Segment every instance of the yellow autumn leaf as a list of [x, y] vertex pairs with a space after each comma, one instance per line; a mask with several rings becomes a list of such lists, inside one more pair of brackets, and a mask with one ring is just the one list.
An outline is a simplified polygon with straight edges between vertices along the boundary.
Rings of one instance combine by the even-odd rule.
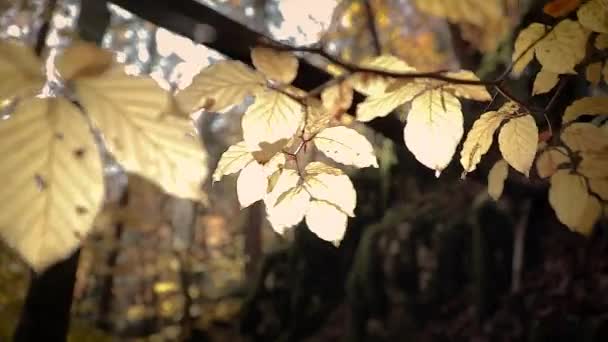
[[608, 149], [604, 149], [595, 151], [586, 151], [581, 154], [582, 159], [578, 165], [577, 170], [579, 173], [589, 178], [603, 178], [608, 177]]
[[30, 48], [17, 42], [0, 40], [0, 107], [8, 100], [26, 95], [35, 95], [42, 87], [44, 83], [44, 76], [42, 70], [42, 63]]
[[255, 159], [247, 147], [244, 141], [242, 141], [229, 147], [221, 156], [217, 166], [212, 176], [213, 182], [220, 181], [223, 176], [235, 173], [243, 169], [249, 163]]
[[352, 165], [361, 168], [370, 166], [374, 167], [378, 167], [378, 165], [373, 147], [366, 137], [354, 130], [343, 126], [339, 126], [324, 129], [314, 137], [313, 142], [318, 149], [330, 158], [340, 163], [347, 165]]
[[236, 61], [223, 61], [214, 64], [203, 70], [193, 78], [192, 84], [176, 94], [176, 98], [183, 111], [191, 113], [202, 108], [211, 111], [222, 111], [231, 106], [241, 104], [247, 96], [255, 94], [264, 89], [265, 81], [264, 76], [240, 62]]
[[597, 63], [592, 63], [587, 66], [585, 70], [585, 76], [588, 82], [589, 82], [593, 85], [597, 85], [601, 81], [602, 73], [602, 62], [595, 62]]
[[450, 22], [473, 24], [477, 26], [482, 26], [486, 24], [487, 18], [499, 18], [503, 15], [501, 6], [503, 6], [500, 1], [486, 0], [481, 1], [471, 0], [462, 0], [458, 1], [448, 0], [415, 0], [416, 7], [423, 12], [436, 16], [447, 18]]
[[551, 147], [542, 152], [538, 157], [536, 161], [536, 166], [539, 177], [543, 178], [547, 178], [553, 175], [559, 168], [562, 164], [570, 163], [570, 159], [568, 153], [566, 149], [562, 147]]
[[537, 73], [533, 86], [532, 95], [544, 94], [552, 90], [557, 84], [559, 80], [559, 74], [543, 69]]
[[[448, 82], [444, 87], [445, 90], [453, 92], [455, 96], [473, 100], [482, 101], [491, 101], [491, 96], [484, 85], [479, 85], [456, 84]], [[480, 80], [472, 71], [466, 70], [461, 70], [456, 72], [451, 72], [445, 73], [445, 77], [446, 76], [463, 80], [480, 81]]]
[[365, 123], [379, 117], [384, 117], [399, 106], [411, 100], [418, 94], [426, 89], [425, 85], [421, 83], [412, 81], [403, 81], [397, 86], [393, 87], [394, 89], [385, 93], [375, 93], [370, 95], [362, 102], [357, 105], [356, 119]]
[[326, 241], [338, 243], [342, 240], [347, 227], [347, 215], [334, 205], [325, 201], [312, 200], [305, 216], [306, 223], [310, 231], [312, 232], [320, 238]]
[[546, 71], [550, 71], [558, 74], [575, 73], [574, 67], [585, 57], [588, 32], [584, 30], [578, 22], [566, 19], [557, 24], [553, 30], [535, 46], [535, 53], [539, 62]]
[[460, 103], [456, 97], [440, 90], [429, 90], [420, 95], [413, 100], [407, 119], [407, 123], [404, 129], [404, 140], [407, 147], [423, 165], [436, 171], [437, 177], [450, 162], [463, 134], [463, 116]]
[[505, 113], [499, 110], [500, 111], [492, 111], [484, 113], [477, 119], [468, 133], [462, 148], [460, 162], [466, 172], [471, 172], [475, 170], [482, 157], [489, 149], [493, 140], [493, 135], [505, 118]]
[[607, 49], [608, 47], [608, 34], [606, 33], [602, 33], [597, 36], [595, 41], [594, 44], [595, 48], [596, 48], [599, 50]]
[[252, 161], [242, 169], [237, 179], [237, 195], [241, 208], [245, 208], [261, 199], [265, 196], [268, 184], [267, 177], [263, 166], [255, 161]]
[[302, 121], [304, 109], [302, 105], [288, 96], [276, 91], [268, 90], [257, 95], [253, 104], [249, 106], [242, 119], [242, 127], [244, 140], [249, 148], [254, 149], [259, 149], [261, 143], [273, 143], [283, 139], [289, 139], [295, 134]]
[[604, 33], [608, 33], [608, 0], [591, 0], [581, 6], [577, 12], [577, 15], [580, 23], [586, 28], [592, 31]]
[[514, 49], [512, 57], [512, 61], [514, 62], [513, 69], [513, 73], [517, 75], [521, 74], [524, 69], [532, 60], [534, 56], [535, 46], [543, 36], [547, 29], [544, 25], [537, 23], [533, 23], [520, 32], [515, 41], [514, 45]]
[[57, 59], [56, 64], [57, 69], [64, 80], [72, 80], [79, 77], [97, 76], [109, 69], [113, 61], [113, 55], [111, 51], [105, 49], [99, 48], [96, 44], [88, 42], [80, 41], [73, 44], [64, 50]]
[[350, 178], [339, 169], [332, 167], [320, 162], [312, 162], [306, 166], [303, 186], [313, 199], [326, 201], [343, 211], [350, 216], [354, 216], [354, 211], [356, 204], [356, 192]]
[[499, 147], [504, 159], [516, 170], [528, 176], [537, 150], [538, 138], [538, 129], [533, 117], [529, 114], [511, 119], [501, 128], [498, 139]]
[[[358, 72], [349, 78], [349, 82], [355, 90], [365, 95], [372, 95], [384, 93], [390, 84], [396, 80], [393, 78], [380, 76], [373, 74]], [[415, 72], [416, 70], [398, 57], [391, 55], [380, 55], [363, 59], [359, 66], [376, 70], [394, 72]]]
[[603, 130], [601, 128], [589, 123], [573, 123], [564, 129], [561, 135], [561, 140], [570, 148], [575, 151], [589, 152], [592, 151], [600, 151], [608, 149], [608, 134]]
[[497, 161], [490, 170], [488, 176], [488, 192], [491, 198], [497, 201], [501, 196], [503, 192], [504, 187], [504, 183], [508, 175], [508, 163], [503, 159]]
[[0, 174], [6, 181], [0, 189], [0, 236], [11, 247], [18, 251], [25, 261], [37, 271], [42, 271], [50, 265], [67, 257], [76, 249], [92, 227], [93, 222], [103, 202], [104, 190], [103, 172], [99, 152], [89, 126], [77, 107], [65, 99], [32, 98], [20, 102], [11, 118], [0, 122], [0, 153], [3, 161], [0, 167]]
[[294, 80], [297, 75], [299, 63], [297, 58], [292, 53], [279, 51], [269, 48], [261, 47], [257, 47], [252, 50], [251, 55], [252, 61], [257, 70], [261, 72], [270, 79], [285, 84], [289, 84]]
[[601, 199], [605, 201], [608, 200], [608, 175], [604, 175], [606, 176], [603, 178], [593, 178], [589, 179], [589, 187], [592, 192], [598, 195]]
[[571, 174], [569, 170], [558, 170], [551, 178], [551, 185], [549, 191], [549, 201], [560, 221], [574, 231], [578, 231], [578, 227], [586, 220], [585, 214], [590, 198], [585, 181], [583, 177], [575, 174]]
[[332, 117], [338, 114], [346, 112], [350, 107], [352, 103], [353, 97], [353, 90], [348, 82], [344, 82], [331, 86], [323, 90], [321, 94], [322, 105], [328, 113]]
[[565, 111], [562, 119], [563, 123], [568, 123], [574, 121], [578, 118], [583, 115], [608, 115], [608, 96], [594, 96], [592, 97], [587, 97], [581, 98], [575, 101], [569, 106], [567, 107]]
[[77, 97], [94, 124], [101, 130], [107, 147], [121, 165], [128, 171], [136, 173], [161, 186], [166, 192], [179, 197], [198, 199], [201, 194], [201, 185], [206, 175], [206, 156], [192, 122], [175, 116], [161, 115], [162, 111], [167, 108], [170, 97], [152, 78], [131, 76], [121, 73], [113, 73], [94, 78], [77, 79], [74, 83]]
[[592, 196], [588, 196], [586, 205], [583, 213], [578, 223], [573, 230], [587, 236], [591, 234], [596, 223], [600, 218], [602, 214], [602, 206], [597, 198]]
[[266, 206], [267, 217], [272, 227], [277, 233], [282, 234], [284, 230], [298, 224], [304, 217], [310, 202], [310, 194], [299, 184], [300, 178], [296, 171], [287, 169], [282, 171], [272, 191], [263, 199]]

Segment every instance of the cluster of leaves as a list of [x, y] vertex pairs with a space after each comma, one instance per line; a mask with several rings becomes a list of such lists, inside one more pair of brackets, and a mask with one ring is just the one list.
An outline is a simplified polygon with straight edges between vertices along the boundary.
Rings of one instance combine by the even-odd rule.
[[11, 114], [0, 121], [0, 154], [5, 159], [0, 170], [0, 176], [7, 181], [0, 191], [0, 237], [19, 253], [35, 270], [41, 270], [71, 254], [90, 230], [104, 200], [104, 179], [102, 153], [108, 150], [127, 171], [139, 174], [158, 184], [167, 192], [178, 196], [198, 199], [201, 193], [201, 183], [205, 176], [206, 158], [190, 120], [175, 113], [171, 94], [161, 89], [152, 78], [127, 75], [114, 61], [112, 53], [88, 43], [78, 42], [69, 47], [56, 59], [55, 70], [47, 70], [47, 74], [57, 73], [50, 81], [45, 76], [43, 64], [30, 48], [12, 41], [1, 41], [0, 46], [0, 103], [4, 111]]

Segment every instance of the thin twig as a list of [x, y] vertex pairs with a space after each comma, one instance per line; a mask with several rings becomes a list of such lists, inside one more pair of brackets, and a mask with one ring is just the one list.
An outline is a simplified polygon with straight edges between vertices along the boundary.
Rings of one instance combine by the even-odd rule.
[[375, 51], [375, 55], [382, 55], [382, 48], [380, 40], [378, 31], [376, 27], [375, 14], [372, 6], [370, 0], [364, 0], [363, 2], [365, 6], [366, 11], [367, 25], [372, 39], [372, 43]]
[[46, 45], [47, 36], [50, 30], [52, 18], [56, 8], [58, 0], [49, 0], [45, 7], [42, 15], [43, 17], [43, 23], [40, 28], [37, 35], [37, 39], [35, 47], [35, 52], [37, 56], [41, 56], [43, 50]]

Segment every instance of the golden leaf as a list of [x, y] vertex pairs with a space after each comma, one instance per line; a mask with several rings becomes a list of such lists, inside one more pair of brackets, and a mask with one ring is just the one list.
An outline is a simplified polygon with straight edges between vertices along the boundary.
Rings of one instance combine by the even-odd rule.
[[318, 133], [313, 140], [316, 147], [327, 156], [340, 163], [347, 165], [352, 165], [361, 168], [370, 166], [374, 167], [378, 167], [378, 165], [373, 147], [366, 137], [354, 130], [343, 126], [338, 126], [325, 129]]
[[463, 145], [461, 152], [461, 157], [460, 162], [466, 172], [471, 172], [475, 170], [482, 157], [489, 149], [492, 143], [494, 134], [497, 129], [505, 118], [505, 113], [498, 111], [492, 111], [484, 113], [477, 119], [468, 133]]
[[587, 236], [591, 234], [596, 223], [599, 219], [602, 213], [602, 207], [598, 199], [592, 196], [589, 196], [586, 203], [585, 210], [580, 219], [577, 225], [573, 230]]
[[592, 192], [598, 195], [601, 199], [605, 201], [608, 200], [608, 175], [605, 175], [605, 178], [595, 178], [589, 179], [589, 187]]
[[543, 7], [543, 11], [547, 14], [555, 18], [562, 17], [567, 15], [573, 11], [577, 9], [580, 3], [580, 0], [552, 0]]
[[585, 97], [574, 101], [571, 105], [566, 108], [564, 115], [562, 119], [563, 123], [568, 123], [574, 121], [578, 118], [583, 115], [608, 115], [608, 96], [595, 96], [591, 97]]
[[570, 159], [568, 153], [566, 149], [562, 147], [551, 147], [541, 153], [538, 157], [536, 161], [536, 166], [539, 177], [543, 178], [547, 178], [553, 175], [559, 168], [563, 164], [570, 163]]
[[100, 75], [110, 68], [113, 61], [113, 55], [111, 51], [97, 47], [94, 43], [80, 41], [73, 44], [64, 50], [57, 60], [56, 65], [57, 69], [64, 80], [72, 80], [81, 77], [96, 76]]
[[608, 33], [608, 0], [591, 0], [581, 6], [577, 12], [577, 14], [580, 24], [592, 31], [604, 33]]
[[559, 80], [559, 74], [549, 71], [548, 71], [543, 68], [540, 72], [537, 73], [533, 86], [532, 96], [533, 95], [543, 94], [548, 92], [554, 88], [557, 84]]
[[139, 174], [162, 187], [164, 191], [176, 196], [197, 199], [201, 196], [201, 184], [206, 176], [206, 156], [191, 121], [177, 117], [159, 114], [168, 106], [170, 97], [150, 77], [139, 77], [116, 73], [94, 78], [77, 79], [74, 84], [77, 96], [92, 121], [102, 132], [105, 144], [120, 164], [128, 171]]
[[600, 128], [590, 123], [573, 123], [564, 129], [561, 135], [561, 140], [570, 148], [575, 151], [589, 152], [592, 151], [600, 151], [608, 149], [608, 134]]
[[347, 227], [347, 215], [334, 205], [325, 201], [313, 200], [311, 202], [305, 217], [306, 223], [310, 231], [312, 232], [320, 238], [327, 241], [338, 243], [342, 240]]
[[44, 83], [44, 76], [42, 72], [42, 64], [30, 48], [17, 42], [0, 40], [0, 107], [8, 100], [12, 100], [15, 97], [20, 97], [26, 95], [34, 95], [40, 90]]
[[52, 99], [31, 98], [20, 102], [11, 118], [0, 122], [0, 154], [3, 158], [0, 174], [6, 181], [0, 190], [0, 235], [8, 245], [18, 251], [25, 261], [37, 271], [42, 271], [50, 265], [67, 257], [78, 247], [91, 228], [96, 215], [101, 207], [104, 195], [103, 172], [99, 152], [89, 126], [79, 110], [68, 101], [60, 98]]
[[602, 33], [597, 36], [595, 41], [594, 46], [599, 50], [607, 49], [608, 47], [608, 34]]
[[460, 103], [456, 97], [440, 90], [430, 90], [420, 95], [413, 100], [404, 131], [404, 140], [407, 147], [422, 164], [436, 171], [437, 177], [450, 162], [463, 134], [463, 116]]
[[[396, 80], [394, 78], [379, 76], [374, 74], [362, 73], [357, 73], [349, 78], [349, 82], [355, 90], [365, 95], [374, 95], [384, 93], [390, 84]], [[370, 57], [363, 60], [360, 65], [363, 67], [377, 70], [393, 72], [415, 72], [416, 70], [405, 62], [397, 57], [392, 55], [382, 55], [380, 56]]]
[[488, 176], [488, 192], [491, 198], [497, 201], [501, 196], [504, 189], [504, 183], [508, 175], [508, 163], [504, 159], [498, 160], [490, 170]]
[[533, 117], [529, 114], [509, 120], [500, 131], [498, 139], [499, 147], [504, 159], [516, 170], [528, 176], [536, 153], [538, 141], [538, 129]]
[[533, 23], [520, 32], [515, 41], [514, 45], [514, 49], [512, 57], [512, 61], [514, 62], [513, 69], [513, 74], [519, 75], [532, 60], [533, 58], [536, 45], [543, 36], [547, 29], [544, 25], [537, 23]]
[[242, 103], [247, 96], [255, 94], [263, 89], [265, 84], [264, 77], [241, 62], [235, 61], [223, 61], [214, 64], [203, 70], [193, 78], [192, 84], [176, 94], [176, 98], [183, 111], [190, 113], [199, 110], [203, 108], [209, 111], [220, 111], [224, 110], [228, 107]]
[[[444, 87], [445, 90], [452, 91], [455, 96], [479, 101], [491, 101], [491, 96], [484, 85], [453, 84], [448, 82]], [[461, 70], [456, 72], [449, 72], [444, 75], [446, 76], [459, 79], [477, 81], [481, 81], [472, 71], [466, 70]]]
[[242, 119], [242, 127], [244, 140], [249, 148], [254, 149], [260, 149], [260, 143], [273, 143], [283, 139], [289, 139], [295, 134], [303, 119], [303, 106], [288, 96], [276, 91], [267, 90], [257, 95], [254, 103], [249, 106]]
[[402, 81], [393, 90], [385, 93], [376, 93], [369, 96], [361, 103], [357, 104], [357, 110], [356, 114], [357, 120], [364, 122], [370, 121], [378, 117], [384, 117], [399, 106], [411, 100], [418, 94], [426, 89], [426, 85], [417, 82], [409, 81]]
[[242, 141], [229, 147], [221, 156], [215, 171], [212, 177], [213, 182], [220, 181], [223, 176], [235, 173], [243, 169], [249, 163], [254, 160], [253, 156], [247, 147], [244, 141]]
[[592, 63], [587, 66], [585, 70], [585, 76], [587, 80], [588, 81], [593, 85], [598, 85], [601, 80], [602, 74], [602, 62], [595, 62], [597, 63]]
[[337, 207], [351, 217], [354, 216], [354, 211], [356, 204], [356, 193], [353, 185], [349, 177], [340, 170], [319, 162], [311, 162], [306, 168], [303, 186], [313, 199], [326, 201]]
[[504, 5], [499, 1], [487, 1], [463, 0], [459, 1], [447, 0], [415, 0], [415, 4], [419, 10], [429, 14], [441, 17], [445, 17], [452, 22], [473, 24], [477, 26], [482, 26], [487, 23], [487, 18], [500, 18], [503, 14], [501, 8]]
[[595, 151], [586, 151], [583, 153], [581, 153], [582, 159], [577, 167], [577, 171], [583, 175], [589, 178], [603, 178], [608, 177], [608, 149], [605, 148], [601, 150]]
[[257, 70], [261, 72], [270, 79], [285, 84], [289, 84], [294, 80], [297, 75], [299, 63], [297, 58], [292, 53], [277, 51], [271, 48], [257, 47], [252, 50], [251, 55], [252, 61]]
[[310, 202], [310, 194], [299, 184], [300, 178], [295, 170], [283, 170], [273, 189], [264, 199], [266, 206], [267, 217], [273, 229], [278, 233], [282, 234], [284, 230], [297, 224], [303, 219]]
[[308, 98], [307, 103], [305, 117], [305, 135], [306, 139], [310, 139], [312, 137], [321, 130], [329, 126], [334, 118], [334, 115], [326, 108], [322, 105], [321, 101], [313, 98]]
[[548, 71], [560, 74], [570, 73], [573, 74], [577, 72], [573, 68], [585, 57], [588, 32], [584, 30], [578, 22], [566, 19], [559, 23], [552, 31], [535, 46], [535, 54], [540, 64]]
[[245, 208], [261, 199], [265, 196], [268, 184], [267, 177], [263, 166], [255, 161], [252, 161], [240, 171], [237, 181], [237, 195], [241, 208]]
[[345, 112], [349, 109], [352, 103], [353, 97], [353, 90], [351, 86], [346, 82], [342, 82], [342, 83], [330, 86], [322, 91], [321, 98], [323, 106], [330, 116], [334, 116]]
[[587, 208], [589, 204], [594, 198], [589, 195], [585, 181], [583, 177], [575, 174], [571, 174], [569, 170], [558, 170], [551, 178], [551, 184], [549, 192], [549, 201], [560, 221], [574, 231], [578, 231], [581, 224], [589, 220], [586, 214]]

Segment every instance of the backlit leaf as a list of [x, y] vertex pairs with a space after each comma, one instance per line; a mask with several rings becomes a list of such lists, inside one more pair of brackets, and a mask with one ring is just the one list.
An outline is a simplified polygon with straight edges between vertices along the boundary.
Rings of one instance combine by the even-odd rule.
[[[484, 85], [479, 85], [456, 84], [448, 82], [444, 88], [449, 91], [453, 91], [453, 94], [458, 97], [480, 101], [491, 101], [491, 96]], [[445, 74], [446, 76], [459, 79], [475, 81], [481, 80], [471, 71], [467, 70], [462, 70], [455, 72], [449, 72]]]
[[562, 147], [552, 147], [542, 152], [538, 157], [536, 161], [536, 166], [539, 177], [543, 178], [547, 178], [551, 176], [559, 169], [560, 165], [565, 164], [571, 162], [566, 149]]
[[514, 63], [513, 68], [513, 72], [518, 76], [524, 69], [532, 60], [534, 56], [535, 46], [545, 33], [547, 28], [543, 25], [538, 23], [533, 23], [520, 32], [515, 41], [512, 59]]
[[324, 201], [312, 200], [305, 217], [308, 228], [321, 239], [335, 243], [339, 243], [342, 239], [346, 230], [347, 224], [347, 215], [335, 206], [327, 202]]
[[608, 177], [608, 149], [604, 149], [595, 151], [586, 151], [583, 153], [581, 153], [582, 159], [577, 167], [577, 171], [583, 175], [589, 178], [603, 178]]
[[354, 209], [356, 205], [356, 193], [353, 185], [349, 177], [340, 170], [324, 164], [320, 162], [314, 162], [307, 165], [305, 175], [303, 186], [313, 199], [326, 201], [337, 207], [350, 216], [354, 216]]
[[407, 118], [407, 123], [404, 129], [404, 139], [407, 147], [422, 164], [436, 171], [437, 175], [448, 165], [463, 135], [463, 116], [460, 103], [453, 95], [439, 90], [430, 90], [415, 98], [412, 102], [411, 109]]
[[44, 83], [44, 77], [42, 71], [42, 63], [30, 48], [17, 42], [0, 40], [0, 106], [2, 106], [4, 101], [29, 94], [34, 95], [39, 91]]
[[574, 121], [578, 118], [583, 115], [608, 115], [608, 96], [594, 96], [592, 97], [587, 97], [581, 98], [575, 101], [569, 106], [566, 109], [564, 115], [562, 119], [563, 123], [566, 123]]
[[597, 151], [608, 149], [608, 134], [600, 128], [590, 123], [573, 123], [564, 129], [561, 135], [561, 140], [574, 151], [580, 151], [584, 152]]
[[[357, 73], [349, 79], [349, 82], [355, 90], [365, 95], [374, 95], [384, 93], [390, 84], [395, 81], [393, 78], [380, 76], [374, 74], [362, 73]], [[381, 55], [364, 59], [361, 63], [362, 67], [370, 68], [375, 70], [379, 70], [393, 72], [415, 72], [415, 69], [399, 58], [392, 55]]]
[[244, 141], [243, 141], [229, 147], [221, 156], [212, 178], [214, 182], [219, 181], [224, 175], [228, 175], [239, 171], [252, 161], [254, 160], [253, 156], [247, 147]]
[[590, 196], [587, 190], [585, 179], [581, 176], [575, 174], [571, 174], [569, 170], [558, 170], [551, 178], [551, 184], [549, 192], [549, 201], [560, 221], [571, 229], [575, 231], [585, 219], [585, 214]]
[[176, 97], [179, 104], [185, 112], [191, 113], [202, 108], [211, 111], [222, 111], [233, 105], [241, 104], [248, 95], [252, 95], [262, 90], [265, 84], [264, 77], [256, 71], [252, 70], [243, 63], [236, 61], [223, 61], [214, 64], [203, 70], [193, 78], [192, 84], [183, 90], [177, 93]]
[[97, 76], [109, 69], [113, 61], [113, 55], [111, 51], [99, 48], [96, 44], [82, 41], [74, 43], [65, 50], [58, 58], [56, 62], [57, 69], [64, 80], [72, 80], [79, 77]]
[[361, 168], [370, 166], [375, 167], [379, 167], [374, 152], [373, 147], [366, 137], [354, 130], [343, 126], [338, 126], [325, 129], [318, 133], [313, 140], [316, 147], [327, 156], [340, 163], [347, 165], [352, 165]]
[[482, 157], [489, 149], [492, 143], [494, 133], [501, 123], [505, 118], [505, 114], [500, 111], [491, 111], [483, 114], [477, 119], [468, 133], [463, 145], [461, 152], [461, 157], [460, 162], [466, 172], [471, 172], [475, 170]]
[[590, 0], [579, 8], [577, 14], [580, 24], [592, 31], [604, 33], [608, 33], [608, 0]]
[[242, 119], [243, 137], [248, 147], [252, 149], [260, 149], [260, 143], [273, 143], [283, 139], [289, 139], [295, 134], [303, 119], [303, 106], [288, 96], [275, 91], [264, 91], [256, 96], [255, 102], [249, 106]]
[[353, 97], [353, 90], [351, 86], [346, 82], [342, 82], [342, 83], [331, 86], [327, 88], [322, 92], [321, 97], [323, 106], [327, 112], [328, 111], [330, 116], [334, 116], [338, 114], [343, 113], [349, 109], [352, 103]]
[[536, 45], [535, 50], [536, 56], [540, 64], [548, 71], [560, 74], [570, 73], [575, 74], [574, 68], [585, 56], [586, 47], [588, 32], [584, 30], [578, 22], [566, 19], [559, 23], [551, 32]]
[[65, 99], [48, 99], [31, 98], [20, 103], [11, 118], [0, 122], [0, 153], [3, 161], [0, 167], [0, 175], [7, 181], [0, 189], [0, 235], [7, 244], [19, 252], [26, 262], [38, 272], [53, 264], [69, 256], [80, 244], [91, 228], [94, 219], [102, 204], [104, 192], [102, 165], [98, 149], [89, 127], [78, 108]]
[[494, 200], [498, 200], [501, 196], [504, 188], [504, 183], [508, 175], [508, 164], [503, 158], [494, 164], [494, 166], [490, 170], [488, 176], [488, 193]]
[[538, 129], [532, 115], [525, 115], [510, 120], [501, 128], [498, 139], [499, 143], [499, 147], [504, 159], [516, 170], [528, 176], [536, 153], [538, 140]]
[[206, 175], [206, 156], [191, 121], [174, 116], [160, 114], [168, 105], [170, 97], [151, 78], [131, 76], [115, 73], [93, 78], [83, 78], [75, 81], [75, 87], [78, 98], [93, 122], [103, 133], [105, 144], [120, 164], [128, 171], [139, 174], [162, 187], [165, 191], [176, 196], [197, 199], [201, 194], [201, 184]]
[[598, 195], [601, 199], [605, 201], [608, 200], [608, 175], [604, 175], [606, 176], [603, 178], [595, 178], [589, 179], [589, 187], [592, 192]]
[[292, 53], [277, 51], [271, 48], [257, 47], [252, 50], [251, 54], [252, 62], [256, 68], [270, 79], [285, 84], [289, 84], [296, 78], [299, 63], [297, 58]]
[[273, 228], [276, 232], [282, 234], [286, 229], [296, 225], [303, 219], [310, 204], [310, 194], [301, 186], [297, 186], [288, 190], [282, 194], [280, 199], [275, 206], [269, 207], [267, 205], [267, 217]]
[[262, 199], [265, 196], [268, 184], [267, 183], [267, 177], [265, 173], [264, 167], [255, 161], [252, 161], [242, 169], [237, 180], [237, 195], [241, 208], [245, 208], [257, 201]]
[[554, 88], [557, 84], [559, 80], [559, 74], [543, 69], [541, 71], [537, 73], [533, 86], [532, 96], [533, 95], [543, 94], [548, 92]]
[[384, 117], [399, 106], [411, 100], [418, 94], [426, 89], [426, 86], [418, 82], [404, 81], [393, 90], [385, 93], [376, 93], [369, 96], [362, 103], [358, 104], [356, 115], [358, 121], [366, 122], [378, 117]]

